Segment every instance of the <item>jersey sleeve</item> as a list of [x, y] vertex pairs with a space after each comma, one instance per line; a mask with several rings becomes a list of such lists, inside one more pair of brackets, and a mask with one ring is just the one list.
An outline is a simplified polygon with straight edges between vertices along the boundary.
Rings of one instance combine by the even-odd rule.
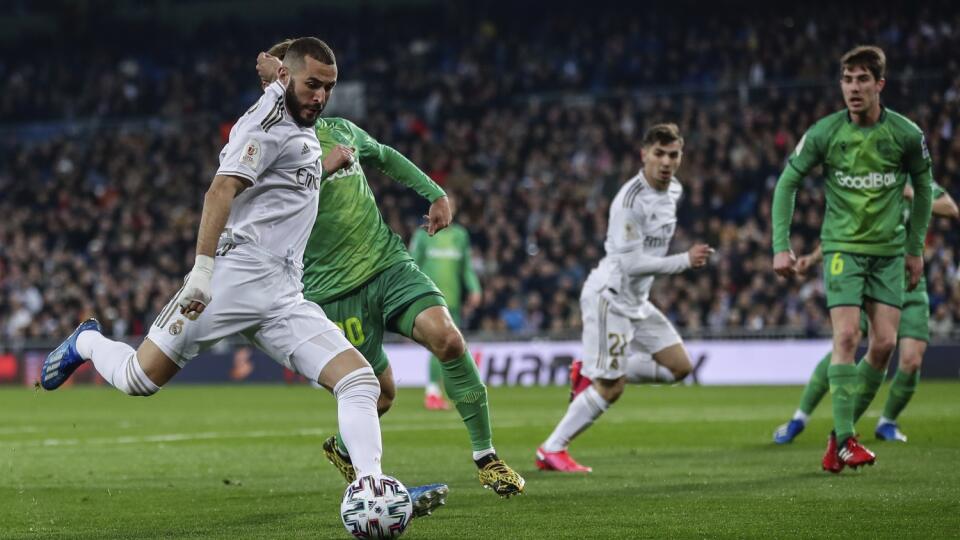
[[276, 126], [286, 114], [282, 86], [276, 82], [269, 86], [256, 104], [248, 110], [246, 114], [239, 119], [230, 135], [230, 139], [222, 150], [217, 175], [237, 176], [247, 180], [252, 184], [256, 184], [259, 178], [277, 159], [281, 150], [281, 141], [277, 133]]
[[610, 238], [616, 249], [620, 269], [627, 274], [632, 276], [679, 273], [691, 267], [687, 252], [662, 257], [644, 254], [644, 240], [642, 223], [644, 218], [642, 211], [638, 208], [626, 207], [621, 210], [622, 213], [613, 225], [614, 229]]
[[381, 144], [363, 130], [352, 123], [347, 123], [354, 134], [359, 158], [362, 164], [373, 166], [392, 179], [403, 185], [413, 189], [431, 203], [446, 195], [443, 189], [407, 158], [388, 145]]
[[904, 166], [911, 176], [915, 177], [931, 170], [932, 166], [932, 162], [923, 133], [918, 129], [908, 137], [904, 154]]
[[819, 124], [814, 124], [800, 139], [787, 161], [789, 167], [793, 168], [801, 177], [806, 175], [823, 161], [824, 157], [824, 145], [822, 140], [823, 136], [822, 129]]

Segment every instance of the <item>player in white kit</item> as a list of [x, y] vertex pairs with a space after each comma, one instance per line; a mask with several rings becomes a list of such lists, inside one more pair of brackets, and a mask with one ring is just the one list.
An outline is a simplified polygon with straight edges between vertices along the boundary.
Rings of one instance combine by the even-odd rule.
[[234, 126], [220, 157], [220, 166], [205, 197], [197, 243], [195, 264], [183, 286], [153, 323], [148, 335], [137, 350], [104, 337], [95, 318], [85, 322], [45, 360], [40, 383], [48, 391], [57, 388], [88, 358], [108, 383], [131, 396], [152, 396], [203, 349], [232, 334], [242, 334], [276, 361], [331, 390], [337, 399], [339, 427], [359, 475], [381, 474], [381, 436], [376, 404], [381, 388], [369, 364], [316, 304], [306, 301], [301, 294], [302, 255], [317, 214], [321, 177], [321, 148], [312, 128], [336, 80], [336, 66], [330, 47], [316, 38], [299, 38], [290, 45], [280, 77]]
[[587, 278], [580, 297], [583, 323], [583, 359], [571, 370], [572, 398], [566, 414], [537, 452], [536, 464], [539, 469], [569, 472], [591, 472], [590, 468], [578, 464], [567, 452], [568, 444], [587, 428], [621, 396], [627, 382], [667, 381], [680, 380], [691, 371], [691, 362], [679, 335], [670, 322], [647, 298], [657, 274], [672, 274], [704, 266], [713, 250], [705, 244], [696, 244], [687, 252], [668, 256], [667, 252], [676, 227], [676, 209], [683, 188], [674, 175], [681, 164], [683, 141], [676, 124], [660, 124], [649, 128], [642, 140], [642, 170], [623, 185], [611, 204], [604, 257]]

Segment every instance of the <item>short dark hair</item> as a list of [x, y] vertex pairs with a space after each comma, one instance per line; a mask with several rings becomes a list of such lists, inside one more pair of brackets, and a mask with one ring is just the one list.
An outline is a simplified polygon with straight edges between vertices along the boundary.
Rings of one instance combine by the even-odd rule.
[[335, 57], [331, 48], [323, 41], [314, 37], [303, 37], [290, 40], [283, 57], [284, 64], [291, 68], [301, 68], [304, 62], [305, 57], [309, 56], [324, 64], [331, 65], [336, 65]]
[[655, 144], [668, 145], [674, 142], [679, 141], [682, 146], [684, 141], [680, 133], [679, 128], [676, 123], [662, 123], [651, 126], [645, 133], [641, 142], [642, 147], [647, 148]]
[[885, 54], [881, 48], [873, 45], [862, 45], [854, 48], [845, 53], [840, 59], [841, 75], [843, 70], [855, 67], [861, 67], [872, 73], [875, 79], [878, 80], [885, 78], [886, 62]]

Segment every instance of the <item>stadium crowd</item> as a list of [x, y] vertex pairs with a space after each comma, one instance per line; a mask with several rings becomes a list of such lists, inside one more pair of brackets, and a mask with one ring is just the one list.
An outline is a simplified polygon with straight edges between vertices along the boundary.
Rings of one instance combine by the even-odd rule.
[[[673, 251], [685, 250], [695, 240], [708, 241], [718, 252], [707, 269], [659, 279], [652, 298], [685, 333], [725, 332], [760, 333], [775, 328], [807, 336], [830, 332], [819, 278], [782, 283], [770, 270], [770, 205], [774, 183], [797, 139], [814, 120], [843, 106], [836, 86], [837, 58], [849, 44], [873, 41], [887, 49], [890, 77], [884, 102], [917, 122], [927, 135], [937, 180], [956, 198], [960, 193], [960, 138], [953, 137], [960, 118], [960, 78], [955, 50], [960, 43], [960, 12], [955, 8], [910, 11], [884, 5], [854, 28], [840, 6], [814, 4], [785, 17], [772, 11], [680, 18], [667, 8], [580, 26], [572, 7], [538, 19], [531, 13], [474, 17], [464, 11], [440, 24], [427, 24], [416, 11], [389, 15], [347, 13], [327, 39], [337, 52], [341, 79], [364, 82], [368, 115], [356, 122], [382, 142], [396, 147], [457, 197], [458, 219], [472, 234], [475, 265], [484, 287], [483, 305], [465, 318], [466, 330], [516, 333], [575, 332], [580, 326], [578, 295], [587, 273], [602, 255], [608, 205], [619, 185], [640, 169], [639, 139], [645, 126], [663, 120], [678, 122], [687, 142], [679, 176], [685, 187]], [[230, 122], [257, 98], [252, 40], [263, 49], [296, 29], [260, 27], [244, 35], [244, 45], [186, 40], [171, 51], [154, 50], [147, 39], [129, 51], [99, 49], [80, 71], [71, 53], [47, 57], [43, 64], [0, 64], [0, 128], [43, 135], [4, 137], [0, 158], [0, 341], [60, 339], [84, 317], [96, 314], [113, 336], [141, 336], [190, 268], [202, 200]], [[956, 223], [935, 218], [926, 244], [933, 335], [949, 335], [960, 318]], [[407, 240], [427, 206], [416, 194], [368, 169], [384, 218]], [[811, 178], [799, 196], [794, 225], [797, 254], [815, 247], [823, 206], [822, 183]], [[102, 121], [75, 134], [68, 129], [35, 130], [38, 121]], [[369, 41], [343, 29], [362, 27], [364, 36], [389, 36]]]

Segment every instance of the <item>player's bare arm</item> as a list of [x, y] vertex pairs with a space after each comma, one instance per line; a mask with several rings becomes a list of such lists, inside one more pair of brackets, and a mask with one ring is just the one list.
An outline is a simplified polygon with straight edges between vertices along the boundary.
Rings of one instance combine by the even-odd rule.
[[233, 200], [246, 186], [246, 182], [238, 177], [217, 175], [214, 179], [205, 196], [197, 242], [195, 264], [186, 281], [177, 302], [181, 309], [181, 313], [194, 320], [201, 314], [212, 299], [210, 281], [212, 277], [216, 247], [229, 215]]
[[945, 194], [933, 201], [932, 210], [933, 215], [955, 219], [960, 218], [960, 210], [955, 202], [949, 194]]

